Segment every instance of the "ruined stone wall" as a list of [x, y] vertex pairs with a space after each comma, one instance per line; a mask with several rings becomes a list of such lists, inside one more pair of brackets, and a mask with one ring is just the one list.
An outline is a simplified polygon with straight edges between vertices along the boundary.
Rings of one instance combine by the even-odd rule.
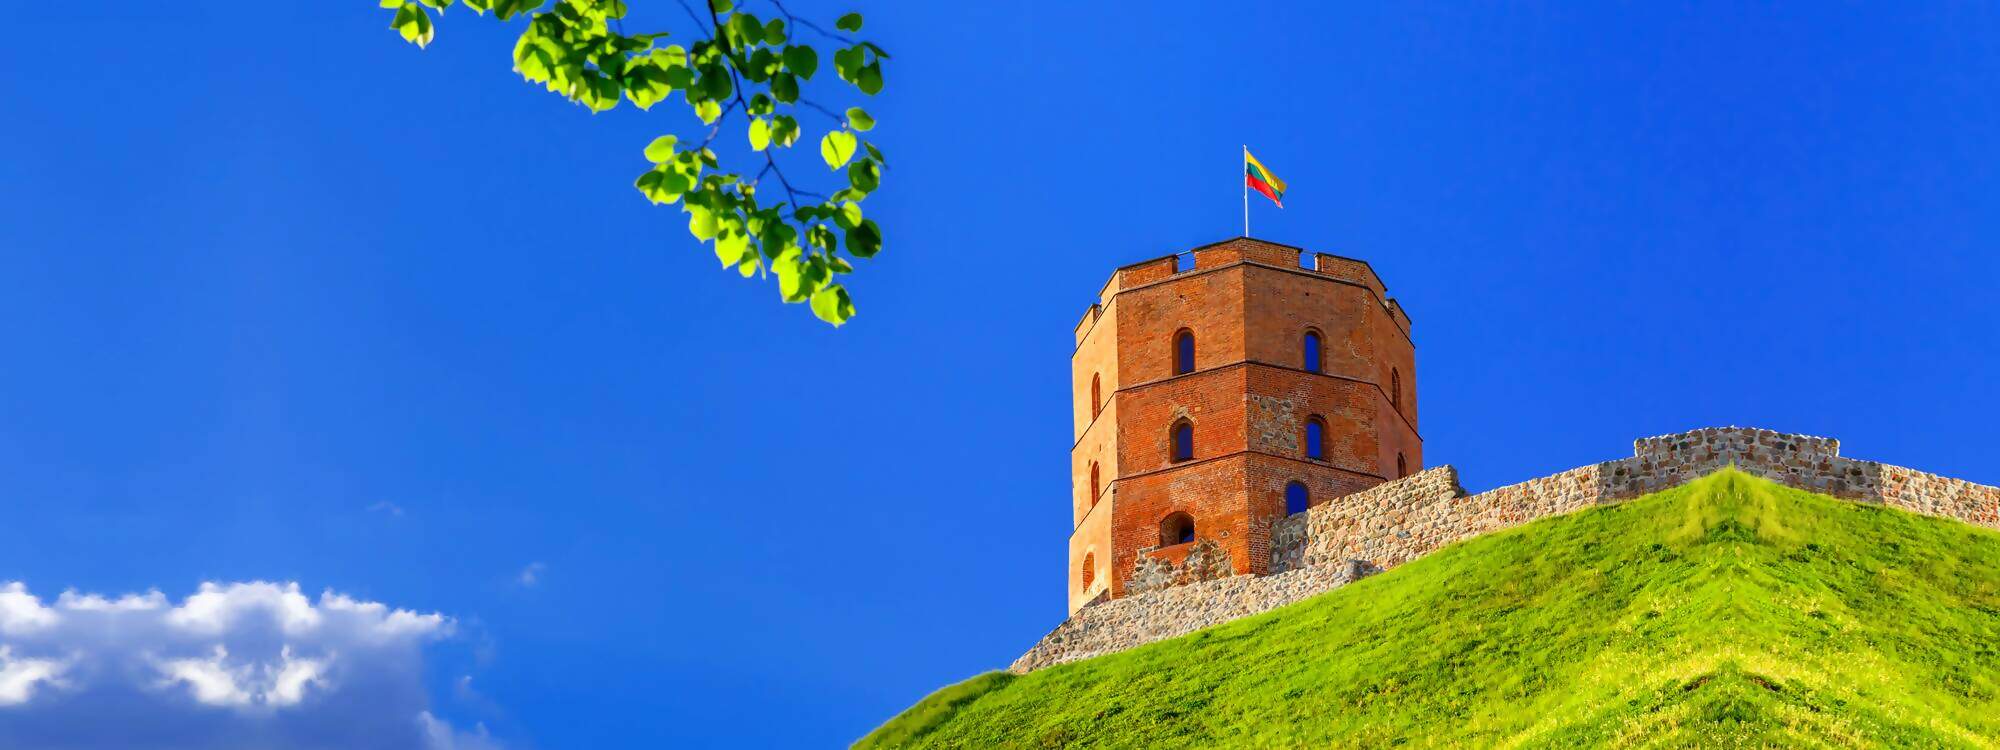
[[1340, 499], [1273, 524], [1272, 567], [1287, 570], [1325, 560], [1364, 559], [1385, 569], [1412, 560], [1452, 542], [1547, 517], [1669, 489], [1728, 466], [1799, 489], [2000, 528], [2000, 489], [1884, 464], [1839, 456], [1838, 440], [1729, 426], [1636, 440], [1633, 457], [1591, 465], [1470, 496], [1449, 494], [1457, 486], [1455, 473], [1445, 466]]
[[1191, 633], [1197, 630], [1279, 607], [1329, 591], [1375, 571], [1359, 562], [1350, 564], [1318, 566], [1270, 576], [1237, 576], [1162, 589], [1092, 604], [1076, 612], [1012, 664], [1009, 670], [1019, 674], [1057, 664], [1107, 654]]
[[1400, 562], [1409, 556], [1400, 550], [1430, 549], [1443, 544], [1435, 535], [1457, 533], [1455, 501], [1463, 495], [1454, 467], [1441, 466], [1335, 499], [1307, 511], [1273, 521], [1270, 570], [1277, 572], [1350, 559], [1375, 561], [1378, 556]]
[[[1838, 440], [1731, 426], [1635, 440], [1633, 457], [1594, 464], [1473, 495], [1464, 494], [1454, 468], [1445, 465], [1325, 502], [1306, 511], [1270, 522], [1268, 576], [1237, 576], [1158, 589], [1142, 595], [1089, 606], [1075, 614], [1013, 665], [1017, 672], [1121, 650], [1298, 601], [1353, 579], [1359, 572], [1397, 566], [1456, 541], [1548, 517], [1667, 489], [1728, 466], [1795, 488], [2000, 529], [2000, 488], [1885, 464], [1839, 456]], [[1175, 581], [1199, 580], [1168, 568]]]

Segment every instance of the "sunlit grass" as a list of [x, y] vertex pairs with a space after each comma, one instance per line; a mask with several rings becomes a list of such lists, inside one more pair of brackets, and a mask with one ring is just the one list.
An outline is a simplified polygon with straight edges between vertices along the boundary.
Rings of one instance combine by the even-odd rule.
[[1015, 677], [990, 674], [941, 690], [863, 739], [859, 747], [1376, 747], [1394, 745], [1478, 747], [1697, 747], [1836, 746], [2000, 747], [2000, 533], [1792, 490], [1728, 470], [1674, 490], [1481, 537], [1303, 603], [1139, 649]]

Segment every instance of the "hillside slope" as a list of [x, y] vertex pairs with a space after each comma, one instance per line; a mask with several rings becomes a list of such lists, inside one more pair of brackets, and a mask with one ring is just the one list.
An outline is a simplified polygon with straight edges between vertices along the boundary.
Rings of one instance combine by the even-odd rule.
[[1545, 520], [1472, 540], [1315, 599], [1166, 642], [1020, 676], [994, 672], [938, 691], [860, 741], [856, 747], [1147, 747], [1610, 746], [1615, 747], [1842, 746], [2000, 747], [2000, 534], [1965, 525], [1796, 491], [1730, 470], [1634, 501]]

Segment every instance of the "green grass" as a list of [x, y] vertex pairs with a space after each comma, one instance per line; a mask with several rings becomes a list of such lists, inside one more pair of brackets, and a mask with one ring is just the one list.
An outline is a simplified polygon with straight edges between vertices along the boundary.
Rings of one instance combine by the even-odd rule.
[[1454, 545], [1423, 559], [1302, 603], [1157, 644], [1021, 676], [989, 674], [940, 690], [861, 740], [856, 747], [1017, 748], [1068, 747], [1716, 747], [1823, 746], [2000, 747], [2000, 533], [1792, 490], [1732, 470], [1631, 502], [1557, 517]]

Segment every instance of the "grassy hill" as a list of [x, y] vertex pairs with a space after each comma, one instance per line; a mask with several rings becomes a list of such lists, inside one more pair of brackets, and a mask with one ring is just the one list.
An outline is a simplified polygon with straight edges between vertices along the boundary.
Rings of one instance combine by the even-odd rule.
[[995, 672], [940, 690], [862, 739], [856, 747], [1019, 748], [1062, 747], [1378, 747], [1388, 745], [1491, 747], [1704, 747], [1833, 746], [2000, 747], [2000, 534], [1965, 525], [1796, 491], [1727, 470], [1674, 490], [1474, 539], [1312, 600], [1165, 642], [1017, 677]]

